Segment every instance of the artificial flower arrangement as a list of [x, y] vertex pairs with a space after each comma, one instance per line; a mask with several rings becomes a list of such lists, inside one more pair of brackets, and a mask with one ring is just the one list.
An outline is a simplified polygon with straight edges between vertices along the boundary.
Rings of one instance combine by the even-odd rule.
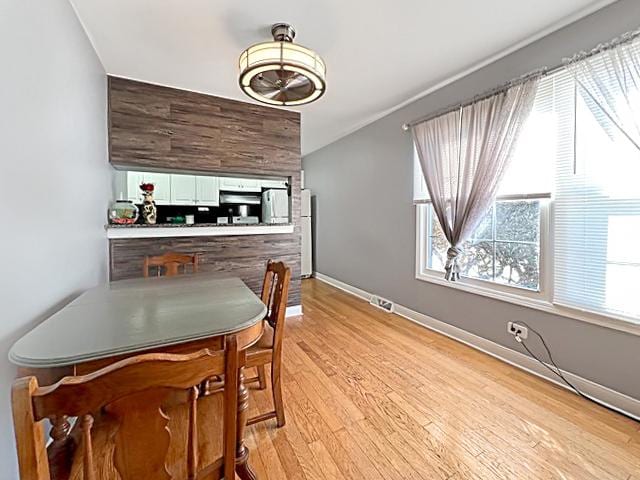
[[144, 197], [142, 214], [146, 224], [155, 224], [157, 217], [157, 209], [154, 200], [153, 196], [155, 187], [153, 183], [142, 183], [140, 186]]
[[143, 183], [141, 184], [140, 185], [140, 189], [145, 193], [153, 193], [155, 188], [153, 183]]

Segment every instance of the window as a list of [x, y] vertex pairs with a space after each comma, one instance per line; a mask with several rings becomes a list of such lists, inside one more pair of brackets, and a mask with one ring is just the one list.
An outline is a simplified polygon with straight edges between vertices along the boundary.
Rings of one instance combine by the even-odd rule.
[[[459, 262], [461, 269], [461, 276], [537, 291], [540, 285], [540, 200], [508, 200], [496, 202], [493, 208], [487, 214], [469, 241], [465, 242], [463, 255]], [[426, 208], [428, 241], [427, 245], [426, 268], [438, 271], [444, 271], [448, 245], [433, 210], [430, 205]]]
[[[463, 246], [464, 252], [459, 261], [462, 276], [473, 281], [479, 280], [509, 287], [515, 287], [534, 293], [542, 290], [545, 277], [543, 257], [545, 242], [542, 232], [546, 232], [546, 209], [552, 186], [554, 160], [562, 142], [557, 129], [558, 116], [554, 94], [556, 89], [554, 75], [541, 80], [532, 112], [522, 133], [513, 159], [501, 184], [497, 202], [486, 215], [470, 239]], [[418, 235], [419, 262], [418, 276], [436, 275], [442, 278], [448, 245], [437, 219], [429, 203], [428, 193], [416, 153], [415, 158], [414, 201], [421, 204], [418, 208], [422, 230]]]
[[[504, 179], [496, 202], [466, 244], [460, 263], [462, 282], [455, 287], [469, 289], [482, 284], [481, 294], [494, 289], [500, 298], [531, 300], [524, 303], [558, 313], [612, 324], [610, 318], [640, 324], [640, 297], [637, 286], [640, 275], [640, 247], [636, 246], [640, 237], [640, 152], [597, 106], [586, 100], [568, 72], [562, 71], [543, 78], [538, 91], [533, 111], [523, 132], [510, 168]], [[431, 207], [419, 163], [415, 161], [414, 199], [417, 204], [417, 277], [441, 282], [448, 245]]]

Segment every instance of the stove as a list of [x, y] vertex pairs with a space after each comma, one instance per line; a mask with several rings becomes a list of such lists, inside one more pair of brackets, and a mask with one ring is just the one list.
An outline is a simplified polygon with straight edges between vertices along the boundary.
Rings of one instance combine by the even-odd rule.
[[229, 222], [229, 217], [217, 217], [217, 224], [230, 224], [228, 223], [237, 224], [259, 224], [259, 216], [231, 216], [231, 222]]

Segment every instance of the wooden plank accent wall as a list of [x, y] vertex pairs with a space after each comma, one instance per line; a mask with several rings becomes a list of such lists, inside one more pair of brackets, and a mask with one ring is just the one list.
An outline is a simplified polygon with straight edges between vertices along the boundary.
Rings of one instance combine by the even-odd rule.
[[287, 175], [301, 170], [300, 141], [300, 113], [201, 94], [113, 77], [109, 77], [109, 118], [110, 160], [113, 165], [146, 169], [184, 170], [226, 174], [271, 175]]
[[214, 237], [185, 237], [130, 239], [110, 239], [111, 276], [113, 280], [141, 277], [143, 260], [146, 255], [156, 255], [168, 252], [178, 252], [199, 255], [199, 271], [227, 273], [240, 277], [258, 295], [261, 289], [267, 257], [283, 261], [292, 268], [292, 281], [288, 305], [300, 305], [300, 265], [299, 242], [292, 234], [275, 235], [228, 236]]
[[109, 77], [109, 139], [110, 161], [116, 168], [203, 173], [231, 176], [269, 176], [290, 177], [292, 193], [292, 215], [294, 230], [293, 234], [110, 240], [110, 279], [115, 280], [142, 276], [142, 262], [145, 255], [154, 255], [169, 251], [199, 254], [201, 270], [229, 273], [241, 277], [254, 291], [259, 292], [267, 259], [284, 260], [292, 269], [289, 305], [300, 305], [300, 113], [114, 77]]

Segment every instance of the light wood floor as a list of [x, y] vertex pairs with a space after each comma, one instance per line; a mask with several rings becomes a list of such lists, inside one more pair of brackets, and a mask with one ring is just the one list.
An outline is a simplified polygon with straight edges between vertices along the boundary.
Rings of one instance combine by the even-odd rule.
[[[557, 387], [459, 343], [374, 308], [360, 300], [315, 280], [303, 281], [304, 316], [288, 320], [284, 351], [284, 393], [288, 425], [276, 430], [274, 420], [250, 427], [247, 442], [251, 450], [250, 462], [261, 480], [300, 479], [312, 480], [381, 479], [519, 479], [640, 480], [640, 424], [611, 412]], [[251, 390], [251, 414], [269, 410], [269, 391]]]

